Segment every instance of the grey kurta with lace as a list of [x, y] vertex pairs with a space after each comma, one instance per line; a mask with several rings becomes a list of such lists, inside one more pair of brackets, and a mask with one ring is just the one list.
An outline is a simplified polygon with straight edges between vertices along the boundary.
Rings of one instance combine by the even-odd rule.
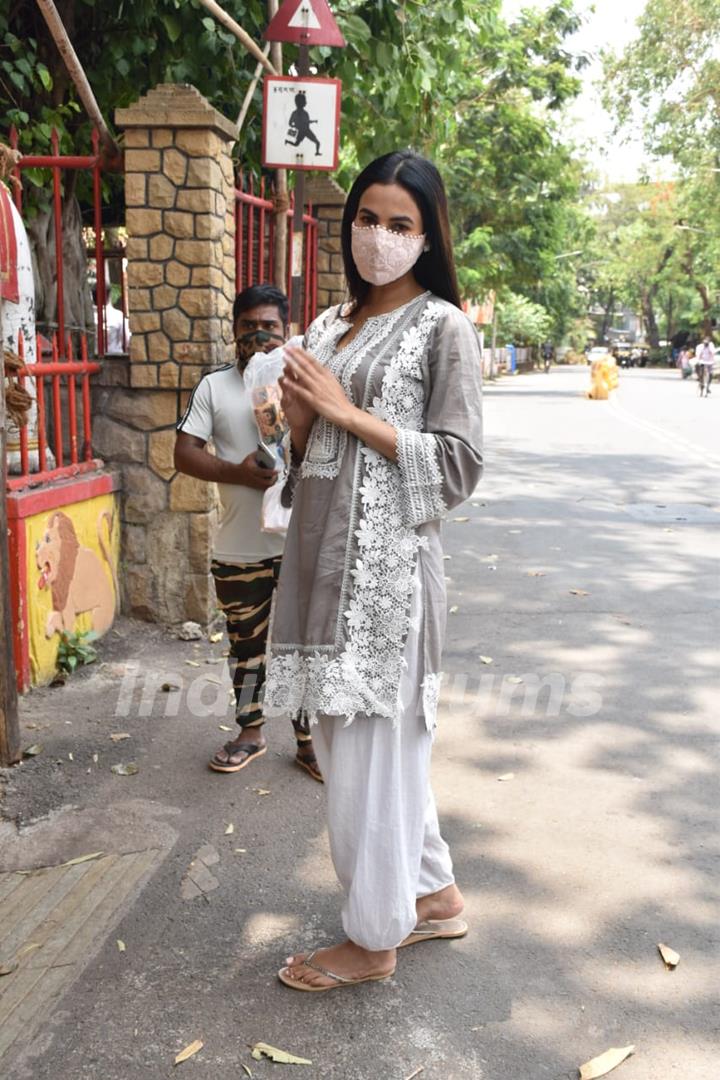
[[482, 474], [481, 360], [477, 333], [468, 318], [452, 305], [427, 293], [396, 310], [368, 320], [347, 347], [336, 347], [351, 326], [334, 308], [318, 318], [307, 332], [305, 346], [336, 375], [352, 402], [396, 427], [398, 460], [396, 464], [323, 418], [315, 420], [293, 496], [293, 508], [276, 600], [265, 695], [265, 714], [274, 715], [306, 710], [312, 720], [318, 713], [343, 717], [349, 722], [359, 716], [381, 716], [397, 721], [398, 695], [414, 574], [420, 573], [423, 599], [422, 630], [423, 711], [429, 727], [434, 723], [440, 684], [440, 660], [445, 628], [446, 602], [440, 530], [441, 516], [471, 495]]

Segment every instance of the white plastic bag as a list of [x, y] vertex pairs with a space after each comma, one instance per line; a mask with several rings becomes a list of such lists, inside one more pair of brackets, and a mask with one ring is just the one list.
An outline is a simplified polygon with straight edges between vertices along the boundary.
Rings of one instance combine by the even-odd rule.
[[[289, 522], [291, 510], [282, 506], [281, 498], [288, 471], [290, 458], [290, 435], [289, 426], [281, 406], [281, 394], [278, 381], [285, 367], [284, 345], [266, 353], [258, 352], [253, 355], [244, 371], [244, 383], [250, 394], [258, 430], [258, 443], [276, 458], [279, 476], [275, 484], [264, 493], [260, 526], [263, 532], [285, 535]], [[286, 344], [294, 346], [301, 346], [303, 338], [297, 335]]]

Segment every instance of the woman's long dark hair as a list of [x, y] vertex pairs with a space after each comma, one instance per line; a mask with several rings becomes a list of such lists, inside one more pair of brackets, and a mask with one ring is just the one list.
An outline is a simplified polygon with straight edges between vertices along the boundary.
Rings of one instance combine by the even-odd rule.
[[430, 250], [422, 253], [413, 269], [414, 276], [421, 286], [458, 307], [461, 303], [455, 270], [446, 193], [440, 173], [432, 162], [409, 149], [387, 154], [375, 160], [362, 171], [353, 184], [346, 203], [342, 223], [342, 247], [345, 271], [353, 310], [359, 310], [367, 300], [372, 285], [362, 279], [354, 262], [351, 245], [352, 228], [363, 193], [373, 184], [399, 184], [411, 195], [421, 213], [423, 228]]

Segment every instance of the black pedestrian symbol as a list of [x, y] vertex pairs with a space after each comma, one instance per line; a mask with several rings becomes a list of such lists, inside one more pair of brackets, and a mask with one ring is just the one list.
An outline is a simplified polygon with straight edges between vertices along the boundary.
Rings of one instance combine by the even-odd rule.
[[319, 140], [312, 130], [310, 125], [319, 122], [310, 118], [306, 108], [307, 98], [305, 93], [300, 92], [295, 95], [295, 103], [296, 107], [289, 119], [288, 130], [284, 145], [299, 146], [306, 138], [316, 145], [316, 156], [321, 155], [321, 148]]

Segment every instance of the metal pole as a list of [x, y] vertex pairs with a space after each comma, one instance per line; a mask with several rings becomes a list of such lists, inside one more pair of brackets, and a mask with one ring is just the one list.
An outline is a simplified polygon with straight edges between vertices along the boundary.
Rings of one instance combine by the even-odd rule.
[[[305, 195], [305, 172], [301, 169], [296, 171], [296, 179], [294, 191], [294, 208], [292, 224], [293, 235], [291, 272], [292, 276], [291, 316], [292, 334], [300, 333], [303, 307], [303, 263], [304, 249], [303, 222]], [[300, 44], [297, 66], [298, 76], [303, 77], [310, 75], [309, 56], [309, 47], [305, 44]]]
[[[272, 279], [275, 286], [285, 291], [287, 287], [287, 256], [288, 238], [287, 234], [288, 218], [287, 212], [288, 202], [288, 178], [286, 169], [277, 169], [275, 173], [275, 200], [272, 261]], [[278, 74], [283, 75], [283, 57], [282, 44], [274, 41], [271, 45], [270, 56], [272, 63]], [[267, 0], [268, 19], [272, 20], [278, 10], [279, 5], [278, 0]]]
[[16, 679], [14, 665], [10, 589], [10, 573], [8, 543], [6, 469], [6, 418], [4, 364], [4, 340], [2, 311], [3, 301], [0, 297], [0, 350], [3, 354], [3, 376], [0, 380], [0, 632], [4, 639], [0, 644], [0, 766], [7, 767], [21, 758]]

